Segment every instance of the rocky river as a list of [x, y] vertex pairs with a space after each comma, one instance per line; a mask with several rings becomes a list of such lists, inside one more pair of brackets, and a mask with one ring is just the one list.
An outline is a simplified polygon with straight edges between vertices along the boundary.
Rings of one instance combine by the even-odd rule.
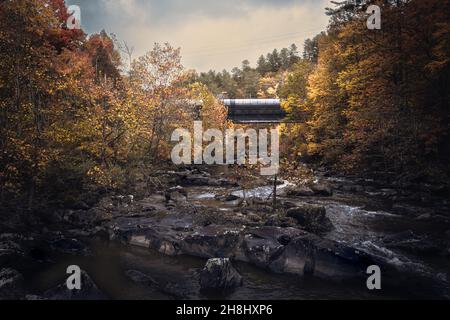
[[[273, 190], [272, 182], [266, 181], [244, 191], [223, 173], [209, 172], [201, 168], [184, 168], [177, 171], [162, 172], [160, 178], [169, 181], [170, 186], [140, 198], [130, 195], [107, 195], [95, 207], [55, 211], [51, 218], [52, 224], [47, 224], [34, 233], [5, 226], [0, 233], [0, 298], [7, 299], [209, 299], [213, 298], [236, 299], [390, 299], [421, 298], [448, 299], [450, 295], [450, 219], [448, 186], [411, 186], [406, 189], [368, 179], [355, 179], [331, 177], [318, 172], [314, 181], [303, 184], [295, 184], [286, 179], [280, 181], [277, 190], [278, 197], [275, 209], [271, 197]], [[83, 288], [73, 293], [65, 288], [66, 270], [69, 265], [79, 265], [83, 270]], [[381, 268], [382, 289], [370, 291], [366, 285], [367, 267], [375, 264]]]

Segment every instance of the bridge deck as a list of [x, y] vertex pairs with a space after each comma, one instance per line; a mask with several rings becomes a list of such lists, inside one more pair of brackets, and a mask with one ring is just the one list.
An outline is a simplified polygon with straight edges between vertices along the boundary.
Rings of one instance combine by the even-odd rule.
[[280, 99], [223, 99], [221, 102], [228, 107], [228, 119], [236, 123], [282, 123], [286, 117], [286, 112], [282, 109]]

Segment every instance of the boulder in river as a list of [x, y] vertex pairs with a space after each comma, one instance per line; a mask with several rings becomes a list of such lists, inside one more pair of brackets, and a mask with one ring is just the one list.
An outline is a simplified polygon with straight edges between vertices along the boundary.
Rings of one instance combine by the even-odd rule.
[[285, 248], [271, 263], [269, 267], [273, 272], [301, 275], [310, 275], [329, 280], [338, 282], [347, 279], [356, 279], [360, 277], [364, 277], [367, 266], [374, 264], [383, 265], [378, 261], [373, 261], [371, 257], [362, 252], [333, 241], [323, 239], [313, 234], [304, 233], [295, 237], [287, 244]]
[[236, 255], [236, 260], [245, 261], [262, 268], [268, 269], [272, 269], [272, 265], [280, 256], [292, 240], [298, 236], [307, 234], [306, 232], [295, 228], [267, 227], [261, 227], [249, 230], [245, 236], [241, 247], [243, 251], [244, 256]]
[[166, 202], [168, 202], [171, 200], [175, 202], [184, 202], [187, 200], [188, 194], [186, 190], [182, 187], [181, 186], [177, 186], [166, 190], [165, 195]]
[[[237, 227], [222, 225], [196, 226], [190, 217], [177, 215], [167, 215], [163, 219], [151, 218], [137, 218], [123, 217], [109, 223], [112, 232], [126, 243], [137, 244], [157, 250], [167, 255], [184, 255], [200, 257], [208, 259], [217, 258], [230, 258], [234, 261], [245, 262], [276, 273], [285, 274], [292, 274], [298, 276], [309, 275], [334, 281], [339, 281], [347, 279], [367, 279], [366, 271], [368, 266], [376, 264], [385, 271], [392, 270], [392, 279], [396, 279], [397, 270], [410, 274], [417, 275], [417, 271], [412, 267], [382, 252], [374, 251], [370, 246], [362, 245], [356, 247], [324, 238], [296, 227], [267, 226], [245, 227]], [[165, 286], [159, 285], [160, 291], [170, 294], [171, 290], [163, 290]], [[287, 217], [285, 219], [295, 220]]]
[[310, 232], [317, 233], [325, 232], [329, 231], [333, 229], [333, 225], [329, 219], [326, 215], [326, 211], [325, 207], [312, 205], [302, 205], [304, 206], [292, 208], [287, 210], [287, 216], [295, 219], [299, 225], [300, 225], [306, 230]]
[[225, 292], [230, 291], [242, 285], [242, 278], [232, 265], [228, 258], [216, 258], [212, 259], [209, 259], [206, 264], [200, 275], [200, 284], [201, 290], [206, 291], [214, 291]]
[[314, 193], [315, 195], [322, 196], [331, 196], [333, 195], [333, 191], [330, 185], [326, 183], [322, 182], [317, 183], [313, 184], [312, 184], [309, 186]]
[[290, 197], [299, 196], [312, 196], [315, 194], [313, 190], [310, 188], [306, 186], [302, 185], [296, 185], [298, 186], [290, 187], [286, 190], [286, 195]]
[[66, 282], [62, 283], [56, 287], [49, 290], [44, 293], [44, 297], [50, 300], [105, 300], [106, 298], [104, 294], [99, 290], [97, 286], [87, 273], [83, 270], [81, 270], [81, 290], [68, 290]]
[[[126, 196], [122, 195], [118, 195], [116, 196], [112, 196], [111, 198], [112, 202], [115, 207], [125, 206], [126, 207], [132, 205], [134, 202], [134, 195], [128, 195]], [[90, 208], [87, 208], [83, 210], [87, 210]]]

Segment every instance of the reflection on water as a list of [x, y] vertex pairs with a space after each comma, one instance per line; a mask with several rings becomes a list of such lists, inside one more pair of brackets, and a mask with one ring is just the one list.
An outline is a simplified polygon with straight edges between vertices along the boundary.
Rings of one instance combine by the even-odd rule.
[[[162, 292], [157, 288], [135, 283], [126, 277], [126, 270], [137, 270], [152, 277], [162, 286], [173, 283], [187, 299], [225, 298], [204, 295], [199, 292], [198, 275], [205, 263], [204, 259], [189, 257], [168, 257], [148, 249], [125, 246], [117, 243], [96, 240], [91, 242], [92, 255], [84, 257], [80, 256], [58, 255], [51, 257], [52, 263], [23, 267], [18, 269], [23, 272], [35, 294], [39, 294], [65, 281], [67, 265], [75, 264], [86, 270], [101, 290], [111, 299], [173, 299], [172, 295]], [[419, 235], [426, 235], [445, 231], [445, 227], [434, 223], [418, 221], [413, 218], [395, 215], [381, 205], [372, 203], [366, 199], [311, 198], [288, 199], [292, 202], [316, 204], [325, 206], [328, 215], [336, 228], [325, 237], [385, 258], [393, 264], [404, 265], [425, 274], [441, 273], [448, 274], [450, 267], [448, 260], [441, 257], [426, 258], [414, 256], [386, 248], [383, 242], [384, 237], [406, 230], [410, 230]], [[234, 263], [244, 279], [244, 285], [226, 298], [233, 299], [347, 299], [435, 298], [434, 293], [426, 293], [423, 288], [390, 288], [385, 285], [380, 293], [367, 290], [365, 282], [338, 284], [311, 277], [297, 277], [273, 274], [244, 263]], [[216, 195], [223, 195], [230, 191], [224, 188], [197, 187], [189, 189], [189, 200], [222, 210], [231, 210], [234, 205], [215, 199]], [[246, 191], [246, 197], [269, 197], [272, 191], [271, 185]], [[233, 195], [242, 196], [242, 190], [234, 190]], [[285, 182], [279, 189], [289, 186]]]
[[270, 299], [372, 299], [397, 298], [404, 297], [404, 293], [389, 292], [383, 291], [383, 294], [370, 292], [366, 289], [365, 282], [355, 283], [337, 284], [311, 277], [304, 278], [273, 274], [244, 263], [235, 263], [235, 267], [244, 279], [244, 285], [233, 293], [225, 297], [219, 296], [205, 296], [201, 294], [198, 282], [198, 273], [203, 267], [206, 261], [202, 259], [183, 256], [179, 257], [168, 257], [148, 249], [125, 246], [115, 243], [103, 241], [92, 241], [92, 255], [86, 257], [62, 255], [52, 257], [55, 263], [39, 266], [29, 270], [25, 275], [36, 295], [65, 281], [66, 277], [66, 267], [73, 264], [78, 265], [88, 273], [100, 289], [108, 298], [117, 299], [157, 300], [162, 299], [173, 299], [173, 296], [160, 292], [158, 289], [135, 283], [125, 276], [127, 270], [138, 270], [150, 276], [160, 284], [175, 283], [185, 295], [187, 299], [208, 299], [212, 298], [241, 299], [255, 299], [259, 300]]

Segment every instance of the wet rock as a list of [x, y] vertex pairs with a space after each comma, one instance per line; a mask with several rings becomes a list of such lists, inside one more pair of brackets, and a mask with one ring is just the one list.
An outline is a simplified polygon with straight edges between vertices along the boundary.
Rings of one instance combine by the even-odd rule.
[[256, 223], [261, 221], [262, 220], [260, 216], [254, 213], [250, 213], [246, 215], [247, 220], [251, 223], [253, 222]]
[[187, 197], [182, 193], [178, 192], [173, 192], [170, 197], [172, 198], [170, 199], [176, 203], [182, 203], [187, 201]]
[[271, 264], [282, 254], [286, 244], [293, 238], [306, 232], [292, 228], [268, 227], [262, 227], [260, 228], [256, 228], [249, 230], [245, 236], [242, 244], [242, 248], [244, 251], [244, 257], [237, 256], [236, 258], [242, 261], [247, 261], [261, 268], [271, 268]]
[[133, 281], [147, 286], [157, 286], [158, 284], [153, 278], [139, 271], [135, 270], [130, 270], [126, 271], [126, 276]]
[[231, 193], [224, 195], [216, 195], [215, 198], [217, 200], [225, 202], [230, 202], [235, 201], [240, 199], [240, 197]]
[[312, 219], [316, 219], [320, 221], [324, 219], [326, 215], [326, 211], [325, 207], [312, 205], [304, 205], [300, 207], [295, 207], [288, 210], [286, 215], [295, 219], [300, 223], [298, 224], [306, 224], [307, 221]]
[[242, 285], [242, 278], [239, 274], [234, 268], [228, 258], [214, 258], [208, 260], [204, 268], [200, 274], [200, 284], [201, 290], [206, 291], [214, 291], [225, 292], [230, 291]]
[[167, 203], [172, 200], [172, 201], [176, 203], [179, 202], [184, 202], [187, 200], [188, 194], [186, 190], [182, 187], [181, 186], [177, 186], [166, 190], [165, 194], [165, 198]]
[[224, 258], [233, 256], [238, 246], [240, 245], [241, 241], [240, 231], [233, 228], [211, 225], [197, 229], [194, 233], [187, 235], [180, 244], [180, 247], [183, 253], [206, 258], [219, 257]]
[[176, 238], [176, 233], [174, 230], [166, 229], [165, 235], [155, 230], [148, 230], [144, 231], [144, 235], [132, 235], [129, 241], [130, 244], [147, 248], [152, 248], [157, 251], [163, 254], [170, 256], [174, 256], [180, 254], [178, 242]]
[[[224, 225], [210, 225], [205, 227], [193, 225], [191, 218], [171, 215], [159, 220], [151, 218], [121, 218], [112, 225], [118, 238], [130, 243], [131, 239], [141, 245], [165, 252], [170, 255], [186, 255], [207, 258], [231, 258], [237, 261], [246, 262], [273, 272], [300, 275], [308, 274], [336, 281], [351, 278], [365, 277], [367, 266], [376, 264], [385, 269], [389, 270], [391, 257], [377, 256], [331, 240], [327, 240], [303, 230], [297, 228], [273, 226], [255, 227], [251, 228], [245, 227], [238, 228]], [[285, 219], [295, 220], [289, 217]]]
[[285, 246], [289, 244], [292, 239], [291, 238], [289, 235], [281, 235], [281, 236], [277, 238], [278, 241], [281, 245]]
[[301, 225], [305, 230], [316, 233], [325, 232], [332, 230], [333, 228], [332, 224], [328, 217], [326, 217], [326, 211], [325, 207], [320, 206], [308, 205], [303, 205], [305, 206], [292, 208], [288, 210], [286, 214], [287, 216], [295, 219], [299, 225]]
[[129, 240], [128, 241], [129, 244], [140, 247], [149, 248], [150, 246], [150, 240], [144, 235], [131, 235]]
[[288, 187], [285, 192], [288, 197], [303, 196], [313, 196], [315, 193], [312, 189], [306, 186], [302, 185], [297, 185], [299, 186], [292, 187]]
[[284, 228], [292, 227], [296, 227], [297, 223], [295, 219], [277, 214], [273, 214], [268, 217], [264, 225], [265, 226], [283, 227]]
[[117, 207], [122, 206], [124, 202], [125, 196], [121, 195], [117, 195], [119, 196], [113, 196], [111, 197], [112, 203], [115, 207]]
[[51, 300], [105, 300], [106, 296], [99, 290], [97, 286], [86, 272], [83, 269], [81, 272], [81, 290], [68, 290], [66, 282], [62, 283], [56, 287], [45, 292], [44, 295], [45, 298]]
[[279, 226], [280, 224], [280, 219], [278, 215], [276, 214], [272, 214], [274, 215], [269, 216], [266, 221], [264, 225], [267, 226]]
[[270, 268], [273, 272], [300, 275], [310, 275], [336, 282], [352, 279], [357, 279], [365, 277], [367, 266], [374, 264], [386, 267], [381, 261], [374, 259], [366, 253], [348, 246], [329, 240], [324, 239], [312, 234], [304, 233], [292, 239], [279, 256], [270, 264]]
[[176, 205], [175, 201], [171, 200], [170, 200], [166, 203], [166, 207], [170, 210], [174, 209], [174, 207], [175, 209], [177, 205]]
[[[239, 185], [235, 182], [229, 181], [228, 179], [224, 179], [222, 178], [218, 180], [218, 182], [219, 186], [224, 187], [236, 187]], [[212, 185], [214, 185], [213, 183]]]
[[111, 218], [107, 216], [105, 217], [101, 217], [106, 213], [110, 213], [113, 215], [117, 214], [121, 214], [128, 211], [133, 207], [134, 202], [134, 196], [132, 195], [125, 196], [121, 195], [115, 196], [106, 196], [100, 199], [100, 200], [93, 209], [88, 210], [91, 214], [94, 213], [93, 215], [96, 219], [98, 214], [101, 220], [107, 220], [104, 218]]
[[286, 209], [289, 209], [297, 206], [298, 205], [294, 202], [290, 201], [280, 201], [281, 208], [282, 207]]
[[23, 285], [24, 285], [24, 279], [22, 275], [17, 271], [13, 269], [9, 268], [5, 268], [0, 270], [0, 300], [12, 300], [19, 299], [24, 296], [25, 293]]
[[175, 245], [173, 243], [165, 241], [161, 241], [159, 245], [158, 252], [169, 256], [173, 256], [177, 255], [177, 249]]
[[326, 183], [322, 182], [320, 183], [318, 183], [310, 185], [311, 190], [313, 191], [315, 195], [322, 196], [331, 196], [333, 195], [333, 191], [330, 185]]
[[177, 255], [184, 254], [206, 258], [219, 257], [230, 257], [235, 249], [240, 244], [240, 233], [239, 228], [214, 225], [203, 226], [193, 225], [193, 220], [191, 216], [181, 216], [170, 214], [161, 219], [153, 218], [121, 218], [108, 225], [108, 229], [110, 233], [110, 237], [120, 240], [126, 243], [152, 248], [167, 255]]
[[126, 199], [124, 200], [126, 204], [131, 205], [134, 203], [134, 195], [128, 195], [124, 198]]
[[245, 255], [248, 260], [253, 264], [259, 267], [264, 268], [268, 268], [272, 262], [274, 260], [283, 252], [284, 246], [275, 238], [263, 238], [258, 236], [254, 234], [247, 234], [245, 238], [243, 245], [245, 251]]

